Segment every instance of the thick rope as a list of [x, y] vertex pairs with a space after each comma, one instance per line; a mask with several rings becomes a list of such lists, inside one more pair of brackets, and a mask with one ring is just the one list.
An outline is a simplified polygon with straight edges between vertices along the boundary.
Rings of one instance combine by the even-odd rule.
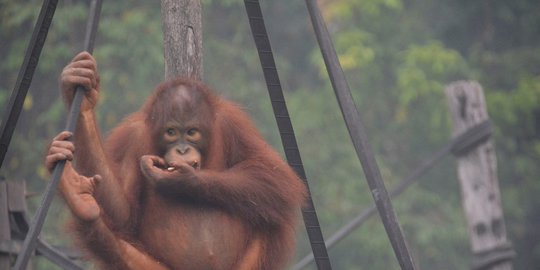
[[[33, 219], [23, 244], [23, 248], [17, 259], [14, 270], [22, 270], [26, 269], [29, 259], [36, 248], [38, 243], [37, 239], [41, 231], [49, 208], [53, 199], [66, 163], [65, 160], [57, 163], [52, 174], [52, 179], [47, 186], [40, 205]], [[93, 47], [101, 10], [102, 0], [92, 0], [90, 8], [90, 12], [87, 24], [85, 39], [85, 50], [92, 54]], [[85, 90], [82, 86], [77, 86], [75, 95], [68, 117], [65, 130], [74, 133], [77, 123], [79, 113]]]
[[326, 67], [343, 116], [358, 157], [363, 168], [366, 179], [385, 229], [401, 269], [406, 270], [411, 270], [415, 269], [412, 257], [410, 253], [402, 231], [382, 178], [381, 174], [365, 132], [365, 128], [362, 123], [360, 114], [355, 105], [346, 79], [340, 64], [330, 36], [315, 0], [305, 0]]
[[[399, 182], [395, 188], [390, 191], [389, 195], [392, 199], [398, 196], [410, 186], [419, 180], [421, 176], [428, 172], [444, 158], [451, 153], [464, 153], [464, 149], [473, 149], [492, 135], [492, 128], [489, 120], [488, 120], [468, 129], [466, 132], [457, 136], [448, 143], [439, 149], [417, 167], [405, 178]], [[362, 224], [375, 214], [377, 209], [375, 204], [372, 204], [357, 216], [337, 231], [330, 237], [326, 241], [327, 249], [330, 249], [354, 231], [362, 226]], [[301, 270], [313, 261], [313, 254], [308, 254], [293, 266], [293, 270]]]

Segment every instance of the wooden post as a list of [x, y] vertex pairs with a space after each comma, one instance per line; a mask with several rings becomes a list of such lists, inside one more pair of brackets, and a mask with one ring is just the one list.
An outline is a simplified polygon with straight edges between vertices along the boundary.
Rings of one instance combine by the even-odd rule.
[[11, 261], [12, 257], [9, 253], [11, 240], [11, 235], [10, 228], [8, 207], [8, 203], [7, 182], [3, 180], [0, 180], [0, 269], [10, 269]]
[[[472, 269], [481, 270], [512, 270], [512, 264], [511, 260], [515, 254], [507, 239], [497, 175], [495, 150], [492, 140], [490, 138], [469, 151], [457, 155], [458, 176], [461, 188], [463, 206], [467, 221], [471, 248], [474, 255]], [[488, 120], [486, 106], [482, 88], [477, 82], [467, 81], [458, 81], [446, 87], [445, 92], [453, 119], [453, 137], [458, 135], [475, 125]]]
[[161, 13], [164, 42], [165, 78], [169, 78], [177, 76], [182, 76], [197, 79], [202, 79], [202, 25], [201, 4], [200, 0], [161, 0]]
[[[0, 269], [12, 269], [12, 264], [17, 254], [21, 251], [22, 245], [21, 232], [20, 221], [15, 216], [21, 217], [26, 214], [27, 208], [25, 195], [26, 191], [26, 186], [24, 181], [6, 181], [0, 177]], [[26, 268], [28, 270], [32, 269], [31, 265]], [[17, 220], [13, 224], [13, 220]], [[29, 224], [25, 224], [26, 228]]]

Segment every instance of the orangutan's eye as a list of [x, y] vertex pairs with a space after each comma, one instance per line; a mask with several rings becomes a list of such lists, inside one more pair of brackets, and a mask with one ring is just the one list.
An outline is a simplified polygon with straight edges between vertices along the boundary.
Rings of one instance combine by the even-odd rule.
[[173, 128], [169, 128], [166, 130], [166, 134], [169, 136], [175, 136], [176, 134], [176, 130]]
[[201, 140], [202, 136], [202, 135], [198, 129], [194, 128], [190, 129], [186, 132], [186, 140], [193, 142], [197, 142]]

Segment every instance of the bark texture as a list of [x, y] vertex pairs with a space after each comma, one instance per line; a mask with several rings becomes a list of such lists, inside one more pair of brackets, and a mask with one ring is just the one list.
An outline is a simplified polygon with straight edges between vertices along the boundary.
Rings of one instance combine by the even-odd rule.
[[161, 12], [164, 43], [165, 75], [166, 79], [173, 77], [180, 76], [201, 80], [203, 67], [202, 62], [202, 19], [201, 4], [200, 0], [161, 0]]
[[[512, 270], [511, 259], [513, 255], [513, 251], [507, 239], [497, 175], [497, 165], [494, 145], [492, 139], [488, 139], [473, 149], [457, 157], [458, 174], [462, 195], [462, 201], [467, 221], [471, 248], [474, 255], [473, 269], [506, 270]], [[482, 88], [477, 82], [467, 81], [461, 81], [450, 84], [445, 90], [453, 121], [453, 135], [457, 136], [472, 127], [488, 119], [484, 95]]]

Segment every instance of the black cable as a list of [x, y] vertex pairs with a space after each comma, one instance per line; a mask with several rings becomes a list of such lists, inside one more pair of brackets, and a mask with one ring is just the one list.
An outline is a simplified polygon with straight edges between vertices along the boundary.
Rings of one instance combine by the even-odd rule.
[[288, 112], [276, 67], [271, 47], [264, 22], [263, 15], [258, 1], [254, 0], [246, 0], [244, 1], [253, 37], [256, 45], [275, 116], [279, 130], [286, 157], [289, 164], [304, 182], [308, 190], [308, 197], [305, 205], [302, 210], [304, 221], [316, 264], [319, 270], [323, 270], [332, 269], [330, 261], [311, 195], [309, 191], [309, 187], [298, 148], [293, 128]]
[[398, 221], [374, 156], [366, 136], [360, 115], [355, 105], [347, 82], [336, 53], [330, 36], [315, 0], [305, 0], [315, 32], [325, 63], [327, 70], [343, 116], [358, 157], [362, 165], [366, 179], [385, 229], [402, 270], [411, 270], [415, 269], [412, 257], [407, 246], [406, 242]]
[[[26, 269], [29, 259], [38, 245], [38, 237], [40, 233], [53, 198], [65, 166], [66, 160], [57, 163], [52, 174], [51, 180], [47, 186], [40, 205], [33, 219], [25, 239], [21, 253], [18, 255], [14, 269], [19, 270]], [[101, 0], [92, 0], [87, 25], [85, 39], [85, 50], [92, 54], [93, 49], [95, 34], [98, 25], [102, 2]], [[81, 86], [77, 86], [75, 95], [68, 117], [65, 130], [74, 133], [77, 124], [78, 116], [85, 89]]]
[[2, 122], [0, 142], [0, 168], [1, 168], [9, 145], [19, 117], [36, 68], [38, 63], [43, 46], [48, 34], [49, 28], [55, 12], [58, 0], [45, 0], [43, 4], [28, 46], [26, 51], [24, 60], [19, 71], [15, 86], [6, 109], [5, 117]]
[[85, 269], [76, 264], [65, 254], [59, 250], [45, 242], [39, 239], [37, 243], [36, 249], [39, 255], [42, 255], [48, 259], [55, 264], [66, 270], [83, 270]]
[[[398, 196], [411, 185], [420, 179], [420, 177], [429, 171], [450, 153], [454, 154], [459, 153], [464, 154], [465, 149], [472, 149], [489, 138], [492, 133], [491, 121], [487, 120], [470, 128], [463, 133], [457, 136], [444, 146], [439, 149], [426, 160], [425, 160], [405, 178], [398, 183], [397, 187], [390, 191], [390, 198], [394, 198]], [[372, 216], [376, 213], [376, 206], [372, 204], [355, 218], [342, 227], [326, 240], [327, 249], [331, 249], [336, 244], [358, 228]], [[313, 261], [313, 254], [308, 254], [293, 266], [293, 270], [299, 270], [303, 268]]]

